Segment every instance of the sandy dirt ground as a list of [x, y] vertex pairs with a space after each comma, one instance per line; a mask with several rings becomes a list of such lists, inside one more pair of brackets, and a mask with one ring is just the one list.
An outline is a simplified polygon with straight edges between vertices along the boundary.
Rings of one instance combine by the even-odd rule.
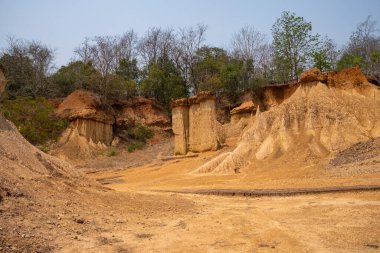
[[[113, 169], [103, 169], [99, 165], [91, 169], [88, 164], [84, 171], [99, 182], [118, 191], [165, 190], [184, 190], [215, 189], [267, 189], [302, 188], [366, 185], [380, 185], [380, 150], [377, 146], [373, 154], [353, 162], [346, 163], [335, 166], [331, 165], [331, 161], [337, 160], [335, 155], [332, 159], [326, 159], [317, 163], [300, 167], [300, 164], [304, 163], [303, 158], [300, 162], [296, 157], [286, 157], [282, 159], [272, 161], [269, 165], [264, 163], [243, 169], [240, 173], [230, 174], [194, 173], [197, 168], [219, 154], [233, 149], [233, 143], [216, 152], [207, 152], [191, 155], [187, 158], [181, 158], [164, 161], [159, 156], [155, 159], [151, 159], [149, 163], [133, 168], [121, 165]], [[139, 159], [144, 154], [142, 150], [140, 154], [134, 154], [137, 158], [125, 157], [126, 162], [130, 159]], [[347, 159], [351, 158], [354, 154], [348, 154]], [[156, 146], [155, 150], [162, 150]], [[103, 158], [103, 165], [107, 165]], [[167, 149], [166, 143], [162, 145]]]
[[[353, 164], [322, 168], [326, 163], [295, 169], [288, 167], [254, 169], [231, 175], [199, 174], [192, 173], [196, 168], [220, 153], [230, 150], [229, 146], [217, 152], [208, 152], [189, 157], [169, 160], [154, 159], [148, 164], [133, 168], [120, 166], [114, 169], [102, 170], [99, 166], [91, 169], [89, 165], [83, 169], [91, 177], [120, 194], [135, 195], [142, 199], [148, 199], [151, 206], [149, 210], [141, 209], [142, 220], [126, 213], [120, 215], [127, 222], [114, 225], [105, 223], [105, 232], [89, 235], [92, 239], [77, 240], [72, 245], [62, 241], [62, 252], [221, 252], [378, 252], [380, 245], [380, 191], [347, 193], [333, 193], [284, 197], [228, 197], [162, 192], [162, 190], [168, 191], [210, 189], [269, 189], [334, 186], [362, 185], [379, 184], [380, 176], [377, 159], [363, 160], [361, 170], [350, 170]], [[170, 205], [161, 200], [167, 198], [172, 201]]]
[[[195, 169], [220, 153], [231, 150], [233, 146], [227, 146], [216, 152], [208, 152], [187, 157], [167, 158], [164, 153], [171, 149], [170, 139], [133, 153], [120, 152], [114, 157], [102, 157], [77, 167], [91, 178], [102, 184], [104, 188], [85, 182], [77, 185], [66, 179], [43, 175], [31, 178], [19, 177], [14, 192], [10, 186], [10, 195], [3, 198], [0, 207], [0, 252], [65, 252], [115, 253], [136, 252], [378, 252], [380, 245], [380, 191], [369, 191], [345, 193], [334, 193], [285, 197], [230, 197], [162, 192], [162, 190], [231, 189], [265, 189], [379, 184], [379, 158], [371, 155], [350, 163], [340, 162], [333, 166], [323, 163], [303, 168], [292, 169], [292, 161], [287, 161], [289, 166], [279, 166], [287, 163], [279, 161], [274, 167], [248, 168], [236, 174], [227, 175], [215, 174], [193, 174]], [[24, 193], [16, 189], [33, 189]], [[129, 167], [132, 162], [137, 167]]]
[[[316, 196], [283, 197], [263, 198], [235, 198], [191, 195], [187, 196], [170, 195], [175, 199], [179, 209], [172, 206], [167, 206], [167, 212], [152, 216], [142, 210], [141, 214], [145, 213], [146, 217], [134, 218], [125, 213], [123, 218], [119, 222], [102, 222], [100, 231], [78, 236], [74, 241], [64, 237], [59, 240], [63, 248], [57, 252], [376, 252], [380, 243], [380, 233], [378, 229], [380, 225], [380, 201], [378, 193], [372, 192], [365, 193], [331, 194]], [[160, 200], [160, 194], [156, 195], [149, 194], [152, 202]], [[79, 230], [85, 230], [90, 224], [81, 224]], [[112, 219], [112, 213], [102, 219]], [[151, 209], [151, 213], [155, 213], [155, 209]]]

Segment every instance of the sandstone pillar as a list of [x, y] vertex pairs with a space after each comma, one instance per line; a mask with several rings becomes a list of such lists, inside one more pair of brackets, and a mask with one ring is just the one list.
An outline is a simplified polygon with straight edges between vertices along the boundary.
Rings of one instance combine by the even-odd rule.
[[187, 153], [188, 139], [189, 131], [188, 133], [189, 123], [189, 109], [187, 99], [179, 99], [172, 103], [172, 128], [174, 135], [174, 154], [179, 155], [184, 155]]
[[198, 130], [196, 136], [199, 141], [199, 145], [195, 151], [202, 152], [210, 150], [217, 150], [218, 146], [217, 130], [216, 109], [215, 96], [208, 94], [199, 94], [197, 100], [199, 103]]
[[217, 124], [216, 117], [216, 107], [215, 98], [213, 94], [206, 92], [202, 92], [195, 96], [191, 97], [188, 99], [181, 99], [177, 100], [172, 103], [172, 127], [175, 137], [175, 143], [174, 154], [185, 154], [189, 151], [196, 152], [201, 152], [211, 150], [216, 150], [218, 147]]
[[199, 133], [201, 129], [200, 124], [200, 105], [197, 101], [197, 97], [195, 96], [190, 98], [189, 99], [189, 127], [188, 150], [190, 151], [199, 152], [200, 150], [200, 144], [202, 140], [200, 139], [199, 138]]

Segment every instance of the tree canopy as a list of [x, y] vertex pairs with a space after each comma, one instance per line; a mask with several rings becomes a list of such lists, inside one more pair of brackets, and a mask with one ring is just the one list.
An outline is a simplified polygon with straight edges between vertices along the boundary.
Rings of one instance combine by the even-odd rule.
[[339, 48], [331, 38], [312, 33], [312, 23], [293, 13], [285, 11], [275, 22], [272, 27], [272, 42], [261, 32], [248, 25], [243, 27], [231, 36], [231, 43], [228, 48], [224, 48], [208, 45], [206, 41], [207, 26], [201, 24], [191, 27], [184, 27], [177, 30], [170, 28], [151, 27], [143, 34], [139, 36], [134, 30], [130, 30], [119, 36], [97, 36], [85, 39], [73, 52], [75, 57], [70, 63], [57, 69], [54, 68], [55, 51], [38, 41], [28, 41], [10, 37], [6, 48], [0, 53], [0, 63], [5, 69], [8, 82], [7, 91], [9, 97], [26, 96], [63, 97], [78, 89], [86, 89], [97, 93], [108, 99], [126, 99], [131, 96], [139, 95], [156, 98], [168, 109], [171, 100], [185, 96], [193, 95], [202, 90], [214, 91], [218, 96], [224, 96], [234, 101], [243, 93], [250, 90], [254, 91], [261, 85], [266, 83], [283, 82], [298, 79], [301, 72], [310, 67], [314, 66], [324, 71], [339, 69], [359, 65], [368, 74], [380, 77], [380, 39], [376, 21], [369, 17], [357, 26], [344, 47]]
[[296, 16], [296, 13], [283, 12], [280, 18], [278, 18], [272, 27], [274, 54], [274, 62], [276, 71], [279, 79], [288, 80], [298, 79], [300, 73], [304, 70], [311, 58], [312, 54], [316, 51], [319, 35], [312, 35], [312, 26], [311, 22], [307, 22], [303, 17]]

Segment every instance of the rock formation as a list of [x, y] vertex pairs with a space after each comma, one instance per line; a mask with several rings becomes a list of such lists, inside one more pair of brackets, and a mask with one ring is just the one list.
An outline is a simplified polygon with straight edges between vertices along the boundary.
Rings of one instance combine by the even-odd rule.
[[188, 99], [183, 99], [177, 100], [172, 103], [172, 125], [175, 138], [175, 154], [185, 154], [189, 151], [196, 152], [203, 152], [209, 150], [216, 150], [219, 144], [217, 143], [222, 139], [218, 137], [218, 124], [216, 118], [216, 112], [215, 97], [210, 93], [202, 92], [195, 96], [191, 97]]
[[338, 72], [318, 73], [319, 71], [313, 70], [303, 75], [294, 93], [279, 105], [257, 115], [252, 126], [245, 131], [240, 142], [234, 151], [222, 154], [199, 168], [195, 172], [233, 173], [237, 170], [254, 167], [262, 161], [267, 165], [279, 159], [286, 159], [300, 162], [300, 166], [308, 165], [348, 148], [357, 143], [380, 137], [380, 88], [367, 81], [366, 77], [362, 74], [359, 68], [352, 68]]
[[158, 127], [165, 128], [170, 126], [170, 120], [164, 108], [157, 104], [154, 100], [138, 96], [139, 97], [134, 97], [126, 101], [121, 102], [112, 104], [114, 110], [116, 115], [116, 126], [121, 127], [127, 127], [136, 125], [140, 124], [153, 127]]
[[63, 159], [69, 160], [73, 160], [86, 158], [90, 158], [105, 149], [107, 145], [111, 144], [113, 136], [113, 125], [115, 121], [112, 110], [107, 108], [101, 100], [99, 96], [91, 92], [82, 90], [77, 90], [68, 96], [58, 107], [55, 111], [56, 115], [63, 118], [67, 118], [70, 122], [69, 126], [62, 135], [58, 143], [59, 147], [54, 149], [53, 154]]
[[231, 117], [231, 123], [234, 124], [238, 123], [242, 118], [246, 118], [245, 119], [252, 117], [255, 114], [257, 109], [256, 105], [251, 100], [244, 102], [239, 106], [234, 108], [230, 111]]
[[299, 85], [298, 83], [283, 83], [285, 84], [280, 84], [270, 85], [262, 87], [261, 92], [260, 92], [258, 97], [255, 101], [257, 105], [260, 105], [261, 110], [269, 110], [274, 107], [279, 105], [285, 101], [287, 99], [295, 92]]
[[174, 134], [174, 154], [186, 154], [188, 149], [187, 145], [188, 141], [189, 131], [189, 113], [188, 98], [178, 99], [172, 103], [172, 130]]

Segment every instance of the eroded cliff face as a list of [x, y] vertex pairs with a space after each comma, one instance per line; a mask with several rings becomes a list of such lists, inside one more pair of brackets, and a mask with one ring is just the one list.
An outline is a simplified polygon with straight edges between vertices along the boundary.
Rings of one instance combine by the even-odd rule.
[[252, 168], [263, 165], [268, 166], [279, 161], [291, 161], [300, 164], [296, 166], [310, 166], [319, 162], [331, 155], [345, 150], [358, 143], [364, 143], [380, 136], [380, 88], [367, 81], [366, 77], [362, 74], [359, 68], [353, 68], [342, 71], [323, 73], [313, 70], [304, 74], [296, 89], [289, 98], [284, 100], [281, 104], [257, 115], [253, 123], [244, 133], [239, 144], [234, 151], [225, 153], [200, 167], [196, 172], [233, 173], [237, 170]]
[[103, 101], [100, 96], [92, 92], [83, 90], [77, 90], [61, 101], [57, 99], [49, 101], [55, 108], [55, 114], [60, 117], [68, 119], [70, 122], [69, 126], [62, 135], [57, 145], [53, 146], [51, 153], [63, 159], [74, 162], [92, 158], [104, 152], [110, 144], [114, 145], [121, 140], [128, 140], [128, 129], [137, 125], [143, 125], [152, 129], [157, 132], [170, 129], [170, 119], [164, 109], [152, 99], [148, 99], [143, 97], [134, 97], [121, 101]]
[[99, 96], [91, 92], [82, 90], [78, 90], [69, 95], [55, 110], [56, 115], [63, 118], [66, 118], [71, 121], [69, 126], [62, 135], [56, 146], [52, 148], [52, 153], [62, 159], [73, 161], [91, 158], [102, 152], [111, 144], [113, 137], [113, 126], [115, 119], [113, 115], [113, 111], [104, 104]]
[[244, 102], [239, 106], [234, 108], [230, 111], [231, 119], [231, 124], [236, 124], [242, 119], [248, 119], [255, 115], [257, 108], [257, 107], [253, 102], [252, 100], [249, 100]]
[[222, 139], [218, 134], [218, 130], [220, 131], [221, 127], [218, 127], [218, 123], [216, 119], [216, 112], [215, 97], [210, 93], [202, 92], [197, 95], [188, 99], [183, 99], [177, 100], [172, 103], [172, 126], [175, 137], [175, 154], [185, 154], [189, 151], [196, 152], [202, 152], [210, 150], [216, 150]]
[[165, 110], [152, 99], [150, 99], [138, 96], [131, 98], [127, 101], [116, 103], [112, 105], [115, 112], [116, 122], [116, 126], [123, 128], [141, 124], [152, 127], [156, 127], [165, 128], [170, 127], [170, 119]]

